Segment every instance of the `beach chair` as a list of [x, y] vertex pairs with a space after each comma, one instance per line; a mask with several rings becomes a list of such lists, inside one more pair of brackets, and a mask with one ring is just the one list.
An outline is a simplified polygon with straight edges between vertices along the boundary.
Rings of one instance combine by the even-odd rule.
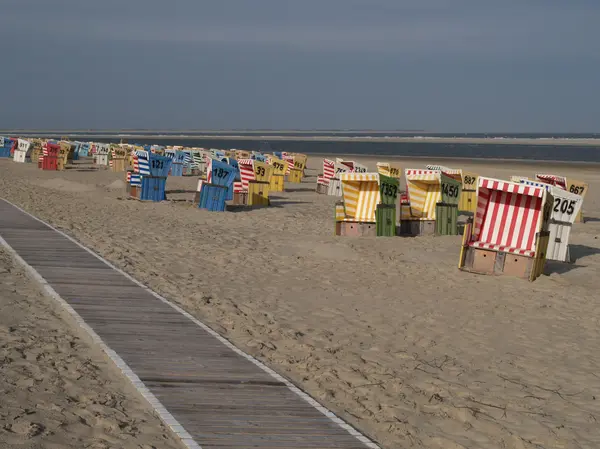
[[139, 173], [134, 173], [133, 170], [128, 170], [126, 176], [127, 188], [127, 192], [131, 197], [135, 198], [139, 198], [140, 192], [137, 190], [141, 189], [142, 184], [141, 180], [142, 178]]
[[45, 170], [55, 171], [58, 170], [58, 165], [59, 153], [61, 149], [60, 145], [55, 143], [46, 142], [45, 147], [43, 150], [43, 154], [42, 169]]
[[72, 142], [68, 141], [60, 141], [59, 143], [60, 147], [57, 170], [64, 170], [69, 163], [72, 163], [76, 156], [75, 155], [76, 144]]
[[225, 211], [227, 193], [230, 188], [233, 192], [233, 184], [237, 174], [237, 170], [231, 165], [216, 159], [210, 159], [207, 174], [207, 181], [199, 180], [198, 208], [213, 211]]
[[405, 169], [407, 189], [407, 198], [401, 202], [402, 213], [400, 218], [401, 226], [401, 234], [414, 236], [419, 235], [456, 235], [458, 231], [458, 204], [462, 188], [461, 182], [445, 175], [439, 170]]
[[184, 153], [184, 161], [182, 165], [182, 176], [191, 176], [195, 175], [193, 168], [192, 153], [189, 149], [182, 149], [184, 150], [180, 150]]
[[336, 203], [335, 210], [335, 235], [344, 236], [396, 236], [396, 207], [399, 191], [399, 181], [394, 178], [384, 176], [377, 173], [340, 173], [340, 180], [342, 184], [343, 203]]
[[110, 145], [105, 143], [97, 143], [95, 145], [94, 164], [102, 166], [107, 167], [109, 166], [110, 152]]
[[[172, 160], [171, 158], [147, 151], [143, 150], [136, 150], [134, 160], [134, 169], [138, 171], [131, 174], [137, 182], [139, 178], [139, 186], [135, 189], [131, 189], [130, 196], [143, 201], [148, 201], [159, 202], [166, 199], [166, 182], [168, 174], [171, 168]], [[138, 160], [136, 165], [135, 160]]]
[[546, 259], [570, 263], [571, 259], [569, 247], [569, 239], [573, 223], [575, 222], [583, 204], [583, 199], [580, 195], [569, 192], [557, 186], [521, 178], [520, 183], [525, 185], [544, 188], [551, 193], [553, 200], [550, 222], [548, 227], [549, 233], [549, 238]]
[[297, 184], [302, 182], [304, 172], [304, 168], [303, 161], [297, 156], [293, 154], [287, 153], [283, 153], [283, 159], [288, 162], [287, 179], [288, 182]]
[[[226, 193], [226, 201], [233, 201], [233, 204], [246, 204], [247, 192], [240, 192], [239, 187], [237, 190], [238, 195], [236, 195], [236, 185], [241, 185], [241, 180], [240, 169], [238, 161], [232, 156], [228, 156], [221, 158], [221, 162], [223, 162], [233, 167], [235, 174], [234, 181], [232, 185], [228, 185]], [[234, 154], [232, 151], [230, 154]]]
[[464, 171], [461, 169], [454, 169], [440, 165], [434, 165], [430, 164], [425, 167], [430, 170], [439, 170], [447, 177], [454, 179], [462, 184], [462, 188], [459, 200], [458, 209], [459, 212], [474, 214], [476, 210], [476, 195], [478, 175], [473, 173]]
[[270, 204], [269, 195], [271, 179], [273, 171], [273, 167], [264, 162], [252, 159], [242, 159], [238, 161], [241, 180], [243, 190], [248, 192], [246, 205], [251, 206], [267, 206]]
[[[583, 201], [589, 189], [589, 186], [586, 182], [562, 176], [549, 174], [536, 174], [536, 180], [547, 183], [558, 187], [567, 191], [581, 196]], [[581, 208], [576, 218], [576, 222], [585, 223], [585, 219], [582, 208]]]
[[122, 145], [110, 145], [110, 153], [109, 166], [111, 171], [116, 172], [125, 172], [128, 164], [128, 159], [130, 151], [126, 147]]
[[14, 153], [18, 145], [19, 138], [5, 137], [0, 137], [0, 158], [9, 158], [14, 157]]
[[474, 215], [477, 208], [477, 188], [479, 175], [475, 174], [475, 173], [463, 171], [462, 174], [462, 191], [460, 196], [460, 200], [458, 208], [460, 212], [467, 212]]
[[38, 168], [41, 168], [41, 164], [43, 160], [43, 151], [42, 146], [44, 142], [40, 139], [34, 139], [30, 141], [31, 145], [30, 148], [31, 150], [29, 162], [36, 164], [38, 164]]
[[186, 162], [186, 154], [184, 151], [172, 149], [165, 149], [165, 156], [170, 158], [172, 161], [171, 168], [169, 174], [171, 176], [183, 176], [184, 166]]
[[272, 172], [270, 185], [269, 192], [284, 192], [284, 184], [285, 174], [288, 169], [288, 162], [273, 155], [269, 155], [267, 162], [272, 168]]
[[18, 139], [18, 143], [13, 155], [13, 161], [20, 163], [24, 163], [31, 158], [31, 154], [32, 146], [30, 141], [23, 139]]
[[251, 152], [244, 150], [232, 150], [234, 151], [234, 155], [237, 160], [242, 159], [250, 159], [252, 154]]
[[207, 153], [201, 149], [192, 149], [191, 154], [192, 160], [190, 165], [191, 167], [192, 174], [196, 176], [206, 176], [207, 161], [206, 157]]
[[90, 152], [91, 146], [91, 144], [87, 142], [81, 142], [79, 148], [78, 153], [78, 157], [88, 157]]
[[[261, 162], [267, 162], [267, 156], [264, 154], [260, 152], [256, 151], [252, 151], [250, 158], [251, 159]], [[235, 155], [235, 151], [234, 150], [233, 155]]]
[[401, 178], [402, 172], [400, 166], [391, 164], [387, 162], [377, 162], [377, 167], [378, 173], [382, 175], [387, 176], [394, 178], [399, 179]]
[[353, 172], [354, 168], [353, 163], [347, 164], [343, 161], [338, 158], [334, 164], [334, 176], [328, 180], [329, 182], [327, 194], [330, 196], [342, 197], [342, 185], [340, 179], [340, 175], [344, 173], [349, 173]]
[[317, 181], [316, 192], [320, 194], [327, 194], [329, 189], [330, 179], [334, 178], [335, 172], [335, 161], [327, 159], [323, 159], [323, 169], [322, 174], [317, 175]]
[[464, 271], [492, 275], [508, 275], [515, 276], [533, 281], [542, 274], [546, 258], [549, 238], [549, 226], [552, 208], [554, 201], [552, 195], [546, 188], [483, 177], [478, 178], [478, 207], [473, 221], [469, 220], [465, 227], [459, 262], [459, 268]]

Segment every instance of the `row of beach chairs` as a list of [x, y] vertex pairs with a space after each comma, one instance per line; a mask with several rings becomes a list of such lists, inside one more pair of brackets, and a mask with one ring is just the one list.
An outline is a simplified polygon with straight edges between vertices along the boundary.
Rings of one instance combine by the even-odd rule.
[[[462, 226], [463, 237], [459, 265], [461, 270], [485, 274], [506, 274], [534, 280], [542, 274], [546, 259], [570, 263], [569, 240], [572, 227], [575, 222], [584, 222], [582, 207], [585, 194], [590, 186], [584, 182], [556, 175], [537, 174], [533, 180], [522, 176], [513, 176], [510, 181], [490, 178], [438, 165], [429, 165], [424, 169], [404, 169], [406, 192], [400, 192], [400, 169], [385, 163], [378, 163], [378, 173], [345, 171], [334, 173], [329, 182], [339, 182], [342, 200], [335, 204], [335, 234], [343, 236], [458, 235]], [[467, 218], [465, 223], [460, 227], [459, 215]], [[334, 167], [342, 161], [334, 161]]]
[[234, 205], [253, 206], [270, 206], [269, 193], [284, 191], [285, 183], [299, 183], [303, 181], [308, 156], [299, 153], [277, 152], [266, 154], [255, 151], [206, 149], [120, 143], [116, 144], [70, 141], [66, 137], [58, 141], [37, 139], [1, 138], [0, 143], [7, 146], [6, 157], [12, 157], [17, 162], [36, 162], [42, 170], [63, 170], [70, 164], [83, 157], [93, 157], [94, 164], [118, 172], [126, 172], [127, 191], [130, 197], [145, 201], [163, 201], [166, 197], [166, 180], [172, 176], [196, 176], [199, 180], [194, 202], [199, 207], [214, 211], [225, 211], [225, 201]]

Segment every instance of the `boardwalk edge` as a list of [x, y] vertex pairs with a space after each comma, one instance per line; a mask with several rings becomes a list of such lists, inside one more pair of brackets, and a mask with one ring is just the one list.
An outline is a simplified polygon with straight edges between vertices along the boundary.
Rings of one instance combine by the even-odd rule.
[[[252, 356], [246, 353], [208, 326], [177, 305], [168, 300], [84, 245], [65, 233], [2, 197], [2, 200], [63, 236], [107, 265], [161, 301], [180, 313], [210, 334], [227, 347], [252, 363], [278, 381], [283, 383], [290, 390], [370, 449], [381, 449], [381, 447], [333, 413], [291, 382]], [[61, 298], [35, 269], [27, 264], [8, 244], [0, 235], [0, 243], [10, 251], [23, 266], [41, 283], [51, 296], [59, 302], [94, 339], [125, 374], [134, 385], [155, 409], [161, 418], [182, 440], [189, 449], [202, 449], [198, 443], [189, 444], [188, 441], [193, 442], [192, 438], [149, 390], [145, 386], [138, 377], [115, 352], [110, 349], [102, 340], [83, 320], [68, 303]], [[179, 428], [184, 431], [179, 432]]]
[[[33, 279], [39, 283], [45, 292], [70, 314], [77, 324], [86, 331], [96, 345], [98, 345], [121, 371], [150, 405], [164, 423], [181, 441], [187, 449], [202, 449], [201, 447], [151, 392], [140, 379], [114, 350], [110, 349], [99, 336], [81, 317], [49, 284], [42, 276], [19, 255], [0, 235], [0, 243], [11, 255], [28, 273]], [[8, 204], [13, 204], [5, 200]]]

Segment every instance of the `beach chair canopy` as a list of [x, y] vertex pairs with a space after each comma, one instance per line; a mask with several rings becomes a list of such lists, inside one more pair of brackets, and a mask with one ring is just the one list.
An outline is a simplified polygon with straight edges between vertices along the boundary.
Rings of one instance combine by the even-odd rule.
[[254, 163], [254, 159], [238, 159], [240, 177], [242, 184], [242, 189], [247, 192], [248, 189], [248, 183], [255, 180]]
[[137, 173], [143, 176], [149, 176], [150, 174], [149, 156], [150, 152], [145, 150], [135, 150], [133, 157], [133, 165], [134, 173]]
[[330, 179], [334, 177], [335, 173], [335, 161], [327, 159], [323, 159], [323, 170], [322, 177], [326, 179]]
[[567, 191], [557, 186], [545, 183], [523, 179], [520, 183], [529, 186], [543, 188], [552, 195], [553, 199], [552, 209], [550, 218], [552, 223], [565, 224], [573, 224], [582, 207], [583, 201], [582, 196]]
[[545, 174], [536, 174], [536, 179], [543, 182], [548, 184], [555, 185], [564, 189], [566, 189], [566, 184], [567, 182], [566, 177], [557, 175]]
[[31, 142], [23, 139], [18, 139], [18, 144], [17, 148], [19, 151], [27, 153], [30, 150], [31, 146]]
[[410, 204], [410, 212], [412, 217], [430, 220], [434, 220], [435, 216], [436, 204], [441, 201], [441, 178], [442, 174], [440, 170], [406, 169], [405, 172], [408, 197]]
[[353, 172], [356, 173], [366, 173], [368, 172], [368, 168], [364, 165], [357, 162], [353, 162], [354, 167]]
[[379, 173], [341, 173], [340, 178], [342, 186], [342, 194], [344, 202], [346, 219], [348, 221], [375, 222], [375, 214], [377, 205], [380, 201], [379, 178]]
[[400, 178], [402, 173], [400, 166], [391, 164], [387, 162], [377, 162], [377, 170], [380, 175], [388, 176], [394, 178]]
[[457, 180], [461, 182], [462, 184], [462, 179], [463, 175], [461, 169], [454, 169], [444, 166], [440, 165], [436, 165], [430, 164], [431, 165], [426, 165], [427, 170], [439, 170], [445, 175], [449, 177]]
[[378, 162], [376, 163], [377, 169], [379, 174], [386, 176], [391, 176], [390, 173], [390, 164], [386, 162]]
[[285, 175], [288, 169], [288, 162], [275, 156], [276, 155], [273, 155], [268, 157], [268, 163], [272, 166], [273, 170], [273, 175]]
[[544, 220], [544, 207], [548, 192], [545, 187], [533, 186], [489, 178], [479, 177], [478, 200], [474, 223], [474, 231], [471, 237], [470, 245], [475, 247], [507, 252], [531, 257], [535, 257], [536, 234], [541, 231]]
[[170, 158], [171, 160], [172, 158], [173, 163], [182, 164], [189, 163], [189, 156], [186, 151], [171, 149], [166, 149], [165, 152], [165, 156]]
[[210, 159], [208, 168], [207, 173], [207, 183], [210, 183], [226, 187], [228, 188], [232, 186], [235, 180], [238, 170], [231, 165], [216, 159]]

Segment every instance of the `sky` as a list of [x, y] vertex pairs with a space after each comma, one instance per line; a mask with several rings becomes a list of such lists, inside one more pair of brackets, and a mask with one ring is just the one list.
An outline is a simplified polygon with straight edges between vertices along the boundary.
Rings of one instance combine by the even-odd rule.
[[105, 0], [0, 0], [0, 53], [3, 63], [0, 73], [0, 128], [42, 129], [375, 129], [386, 130], [415, 129], [442, 132], [600, 132], [600, 1], [596, 0]]

